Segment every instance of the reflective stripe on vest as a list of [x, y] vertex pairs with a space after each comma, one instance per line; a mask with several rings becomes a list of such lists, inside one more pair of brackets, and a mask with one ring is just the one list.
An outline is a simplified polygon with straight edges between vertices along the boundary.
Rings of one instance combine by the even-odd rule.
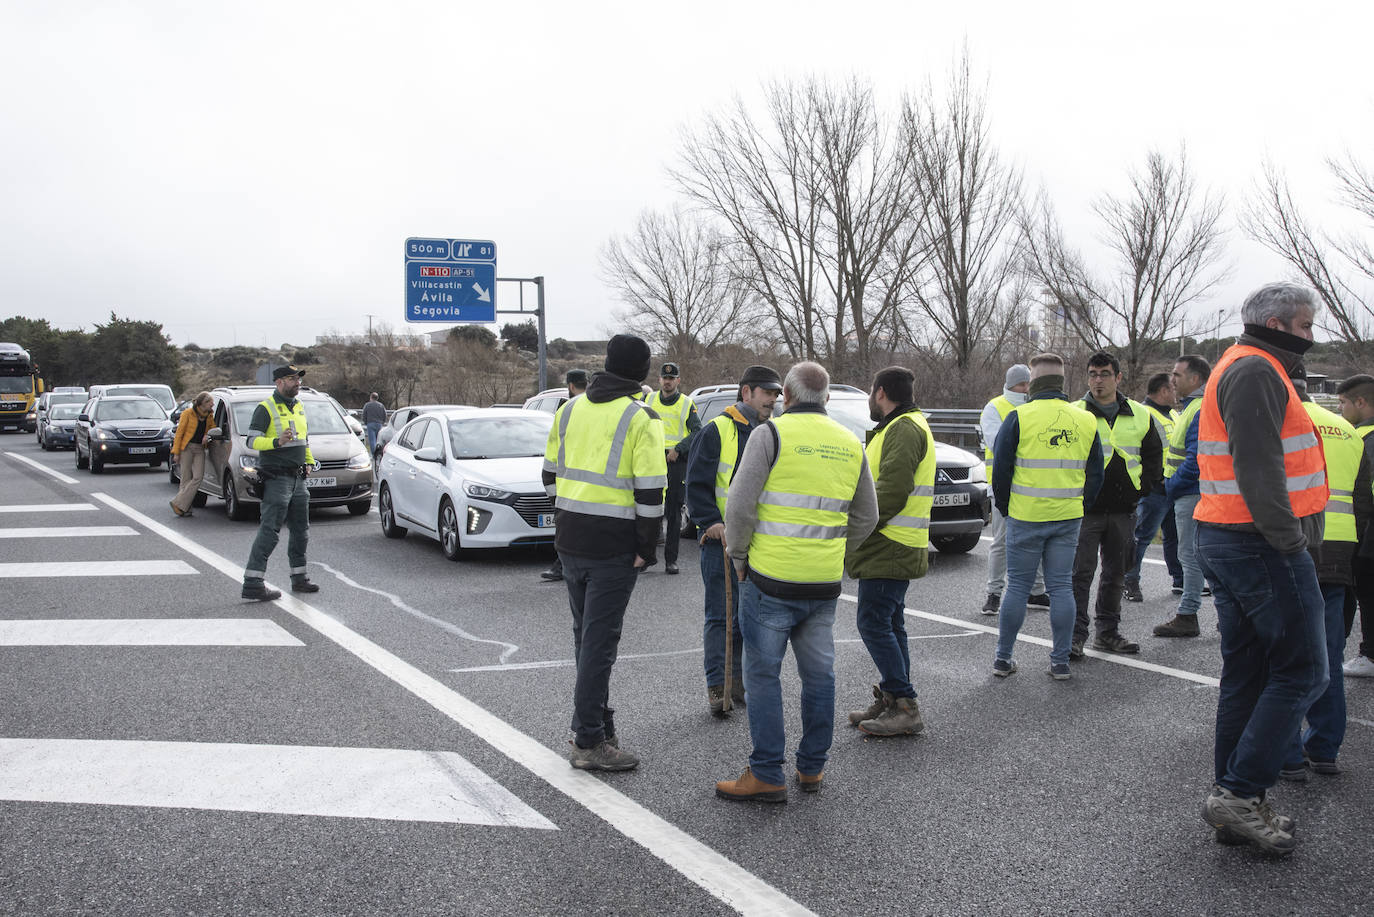
[[1171, 437], [1174, 426], [1176, 416], [1174, 412], [1166, 414], [1148, 404], [1142, 403], [1151, 416], [1161, 443], [1166, 449]]
[[1008, 510], [1009, 516], [1024, 521], [1044, 522], [1081, 518], [1083, 514], [1083, 493], [1088, 460], [1100, 460], [1100, 455], [1092, 452], [1092, 445], [1097, 429], [1096, 417], [1075, 404], [1057, 399], [1038, 399], [1016, 407], [1019, 435]]
[[[778, 453], [757, 503], [757, 524], [748, 551], [750, 567], [769, 579], [798, 583], [838, 582], [842, 578], [848, 512], [864, 463], [863, 449], [852, 432], [822, 413], [791, 412], [770, 421], [777, 435]], [[749, 435], [768, 435], [760, 428]]]
[[727, 413], [721, 413], [711, 420], [719, 432], [720, 450], [715, 479], [715, 500], [721, 519], [725, 519], [727, 497], [729, 485], [732, 480], [739, 449], [738, 444], [738, 432], [735, 421]]
[[1170, 436], [1165, 454], [1164, 475], [1166, 479], [1173, 476], [1187, 458], [1187, 433], [1194, 419], [1202, 408], [1203, 396], [1198, 396], [1189, 403], [1177, 418]]
[[877, 479], [881, 474], [881, 456], [886, 435], [893, 424], [906, 421], [918, 428], [926, 443], [925, 453], [915, 472], [908, 497], [902, 508], [878, 531], [885, 537], [897, 543], [912, 547], [927, 547], [929, 539], [929, 518], [934, 495], [934, 486], [936, 466], [934, 441], [927, 422], [920, 412], [914, 410], [899, 416], [877, 433], [867, 446], [866, 453], [871, 474]]
[[1357, 542], [1353, 500], [1355, 481], [1363, 460], [1363, 441], [1352, 425], [1342, 417], [1312, 402], [1303, 402], [1303, 406], [1312, 420], [1322, 440], [1328, 478], [1329, 496], [1325, 509], [1324, 541]]
[[[1016, 406], [1002, 394], [987, 402], [994, 407], [1003, 423], [1006, 418]], [[992, 478], [993, 454], [993, 443], [989, 442], [985, 444], [985, 467], [988, 480]]]
[[[651, 506], [635, 503], [634, 490], [666, 487], [666, 469], [658, 427], [641, 403], [625, 397], [597, 404], [580, 394], [559, 408], [546, 448], [544, 468], [555, 473], [556, 508], [586, 514], [634, 520], [637, 516], [650, 517], [663, 515], [663, 505]], [[653, 437], [646, 451], [643, 437]], [[578, 423], [569, 423], [575, 410]]]
[[1288, 396], [1280, 429], [1288, 497], [1294, 515], [1300, 518], [1323, 512], [1329, 497], [1322, 444], [1314, 424], [1278, 360], [1262, 349], [1246, 345], [1232, 345], [1223, 355], [1211, 378], [1219, 383], [1208, 385], [1200, 415], [1198, 442], [1199, 484], [1200, 498], [1193, 515], [1198, 521], [1226, 524], [1253, 524], [1254, 520], [1236, 480], [1227, 430], [1216, 399], [1220, 378], [1238, 359], [1254, 356], [1264, 359], [1283, 382]]
[[290, 424], [294, 421], [296, 441], [292, 443], [281, 443], [276, 449], [287, 449], [305, 445], [306, 463], [312, 462], [313, 458], [308, 442], [308, 425], [303, 403], [298, 399], [292, 407], [288, 407], [273, 396], [261, 401], [258, 405], [266, 408], [269, 416], [269, 427], [263, 434], [262, 440], [253, 444], [253, 448], [260, 451], [274, 450], [270, 442], [274, 439], [279, 441]]
[[662, 401], [661, 392], [655, 392], [648, 400], [649, 406], [658, 414], [663, 425], [665, 449], [672, 449], [687, 436], [687, 420], [694, 403], [684, 394], [680, 394], [674, 404], [668, 406]]
[[[1128, 474], [1136, 490], [1140, 489], [1142, 470], [1140, 455], [1143, 439], [1150, 429], [1153, 423], [1146, 407], [1142, 404], [1127, 399], [1132, 414], [1128, 415], [1123, 411], [1119, 411], [1113, 424], [1109, 424], [1106, 418], [1095, 415], [1104, 467], [1109, 464], [1113, 453], [1120, 455], [1125, 463]], [[1087, 411], [1087, 399], [1076, 402]]]

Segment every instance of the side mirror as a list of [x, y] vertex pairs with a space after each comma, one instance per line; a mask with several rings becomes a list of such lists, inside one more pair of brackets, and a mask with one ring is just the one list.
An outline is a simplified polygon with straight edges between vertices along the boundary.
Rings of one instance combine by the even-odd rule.
[[87, 413], [83, 413], [78, 416], [78, 421], [81, 422], [86, 423], [90, 422], [90, 417]]
[[438, 447], [425, 447], [415, 452], [414, 456], [417, 461], [440, 463], [444, 463], [442, 449]]

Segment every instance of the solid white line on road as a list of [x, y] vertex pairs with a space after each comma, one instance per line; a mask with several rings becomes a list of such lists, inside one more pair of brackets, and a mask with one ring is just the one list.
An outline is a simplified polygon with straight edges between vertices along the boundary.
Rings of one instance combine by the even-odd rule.
[[62, 504], [20, 504], [0, 505], [0, 513], [31, 513], [85, 511], [94, 511], [97, 507], [88, 503], [64, 503]]
[[[288, 594], [274, 603], [308, 625], [448, 717], [598, 817], [714, 897], [745, 915], [811, 915], [811, 911], [721, 854], [591, 774], [570, 768], [566, 757], [541, 744], [452, 689], [320, 611]], [[178, 546], [207, 565], [238, 581], [242, 568], [104, 493], [92, 496]]]
[[[1212, 687], [1219, 686], [1219, 679], [1183, 670], [1147, 662], [1128, 656], [1106, 653], [1091, 649], [1085, 649], [1085, 655], [1123, 666], [1152, 672]], [[976, 624], [950, 617], [906, 607], [905, 614], [923, 619], [975, 630], [995, 636], [999, 634], [998, 628]], [[1046, 647], [1052, 646], [1052, 641], [1022, 633], [1017, 636], [1018, 641]], [[857, 596], [842, 594], [842, 598], [854, 603], [858, 602]]]
[[143, 576], [166, 575], [194, 575], [199, 572], [181, 560], [162, 560], [158, 561], [70, 561], [58, 562], [0, 563], [0, 578], [76, 577]]
[[17, 460], [45, 473], [50, 475], [63, 483], [70, 484], [79, 484], [78, 480], [55, 470], [26, 456], [8, 450], [6, 454], [13, 459]]
[[385, 749], [170, 742], [0, 738], [0, 800], [183, 808], [314, 816], [472, 824], [557, 830], [556, 826], [459, 755], [446, 752]]
[[28, 539], [35, 538], [96, 537], [117, 536], [130, 536], [138, 534], [135, 530], [127, 526], [100, 526], [82, 527], [74, 526], [72, 527], [48, 527], [8, 528], [0, 529], [0, 538]]
[[306, 645], [270, 619], [46, 619], [0, 620], [0, 646], [302, 646]]

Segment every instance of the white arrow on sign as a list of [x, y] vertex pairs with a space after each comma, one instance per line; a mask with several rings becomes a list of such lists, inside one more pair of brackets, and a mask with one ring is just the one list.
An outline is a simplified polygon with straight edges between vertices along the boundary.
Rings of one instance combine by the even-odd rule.
[[477, 300], [483, 302], [491, 302], [489, 292], [485, 290], [478, 284], [474, 282], [473, 289], [478, 293]]

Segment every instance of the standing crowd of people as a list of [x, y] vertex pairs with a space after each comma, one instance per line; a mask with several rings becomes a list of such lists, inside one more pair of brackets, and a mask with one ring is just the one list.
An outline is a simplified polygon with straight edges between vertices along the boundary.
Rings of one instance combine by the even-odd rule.
[[[1004, 679], [1019, 671], [1015, 651], [1028, 606], [1048, 607], [1052, 638], [1047, 675], [1062, 682], [1086, 653], [1139, 654], [1142, 646], [1123, 630], [1122, 602], [1144, 602], [1141, 569], [1148, 547], [1160, 532], [1177, 607], [1152, 630], [1156, 638], [1197, 638], [1202, 598], [1212, 596], [1223, 664], [1215, 730], [1213, 787], [1201, 810], [1220, 841], [1286, 855], [1296, 845], [1294, 820], [1275, 811], [1267, 792], [1279, 781], [1335, 774], [1346, 722], [1343, 676], [1374, 677], [1374, 493], [1371, 489], [1374, 376], [1353, 376], [1339, 386], [1340, 415], [1309, 399], [1302, 356], [1312, 346], [1316, 300], [1307, 287], [1278, 282], [1255, 291], [1242, 306], [1243, 333], [1212, 367], [1202, 356], [1182, 354], [1169, 372], [1150, 376], [1142, 402], [1125, 396], [1119, 360], [1105, 351], [1088, 357], [1081, 399], [1061, 356], [1043, 352], [1007, 369], [1004, 389], [980, 416], [993, 503], [985, 614], [999, 617], [991, 675]], [[783, 377], [767, 366], [750, 366], [740, 378], [737, 401], [703, 425], [673, 363], [662, 364], [658, 392], [645, 393], [651, 350], [639, 337], [617, 334], [608, 344], [604, 373], [568, 379], [570, 400], [557, 411], [544, 458], [544, 484], [555, 500], [558, 563], [544, 578], [566, 580], [574, 628], [573, 768], [616, 771], [639, 764], [616, 734], [608, 686], [624, 617], [638, 574], [656, 563], [656, 547], [664, 538], [666, 573], [677, 573], [678, 513], [684, 505], [701, 546], [705, 701], [712, 714], [746, 706], [752, 747], [741, 776], [715, 784], [725, 800], [787, 801], [781, 667], [790, 645], [800, 676], [802, 733], [793, 758], [796, 784], [804, 793], [820, 790], [833, 737], [835, 698], [833, 622], [844, 576], [858, 580], [857, 629], [878, 673], [870, 705], [847, 715], [851, 725], [872, 736], [911, 736], [923, 731], [904, 624], [909, 582], [926, 574], [936, 467], [934, 438], [917, 404], [912, 372], [894, 365], [875, 374], [868, 399], [874, 427], [864, 443], [826, 414], [830, 377], [816, 362], [797, 363]], [[1365, 640], [1348, 663], [1343, 648], [1359, 613]]]

